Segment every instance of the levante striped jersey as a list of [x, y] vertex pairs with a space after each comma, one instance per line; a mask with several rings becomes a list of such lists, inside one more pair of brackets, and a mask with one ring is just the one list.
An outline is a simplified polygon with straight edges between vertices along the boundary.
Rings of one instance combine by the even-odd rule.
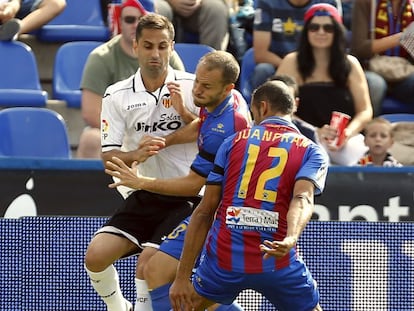
[[248, 106], [241, 94], [236, 90], [232, 90], [230, 95], [210, 113], [203, 107], [200, 110], [200, 117], [201, 123], [197, 140], [199, 152], [196, 157], [191, 166], [191, 169], [199, 175], [206, 178], [214, 166], [214, 162], [217, 151], [224, 139], [232, 135], [238, 131], [251, 126], [252, 123]]
[[222, 199], [214, 222], [207, 240], [207, 258], [217, 261], [217, 265], [226, 270], [245, 273], [256, 273], [267, 272], [286, 267], [297, 254], [295, 249], [279, 260], [272, 258], [264, 260], [259, 245], [265, 240], [282, 240], [286, 236], [287, 226], [286, 216], [293, 193], [294, 183], [299, 179], [305, 179], [313, 182], [315, 186], [315, 194], [320, 194], [323, 190], [326, 178], [328, 163], [328, 156], [322, 148], [301, 134], [291, 122], [277, 117], [272, 117], [265, 120], [259, 125], [242, 131], [226, 139], [219, 149], [217, 154], [213, 171], [208, 175], [207, 184], [218, 184], [222, 186]]

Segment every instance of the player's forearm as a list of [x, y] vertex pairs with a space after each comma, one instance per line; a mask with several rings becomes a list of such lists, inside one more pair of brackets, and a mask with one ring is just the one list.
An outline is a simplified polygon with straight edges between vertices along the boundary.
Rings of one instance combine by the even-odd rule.
[[148, 177], [141, 178], [140, 184], [138, 188], [147, 191], [165, 195], [178, 196], [196, 196], [199, 192], [204, 183], [204, 179], [200, 177], [201, 178], [192, 178], [188, 176], [166, 179], [146, 178]]
[[112, 161], [112, 158], [115, 157], [120, 158], [126, 165], [131, 166], [134, 161], [135, 163], [135, 161], [139, 163], [143, 162], [138, 155], [138, 151], [137, 150], [129, 152], [124, 152], [120, 150], [116, 149], [115, 149], [102, 153], [102, 160], [104, 164], [104, 165], [107, 169], [107, 166], [106, 162], [108, 161]]
[[304, 194], [299, 194], [294, 196], [290, 204], [289, 210], [287, 214], [287, 222], [288, 228], [287, 233], [287, 237], [292, 237], [297, 241], [300, 235], [304, 229], [311, 218], [313, 211], [313, 198], [308, 195]]
[[196, 141], [198, 133], [198, 129], [200, 120], [198, 117], [191, 122], [185, 126], [177, 130], [170, 134], [165, 137], [166, 141], [166, 147], [177, 144], [180, 144], [192, 142]]
[[213, 219], [209, 214], [201, 213], [198, 207], [194, 212], [192, 216], [185, 236], [185, 240], [183, 249], [179, 264], [177, 271], [177, 279], [187, 279], [190, 277], [196, 260], [201, 251], [206, 239], [207, 234], [211, 226]]

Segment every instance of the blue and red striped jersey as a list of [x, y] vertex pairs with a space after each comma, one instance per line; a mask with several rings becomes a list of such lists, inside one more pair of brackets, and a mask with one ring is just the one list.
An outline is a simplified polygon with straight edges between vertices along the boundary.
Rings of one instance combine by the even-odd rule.
[[241, 94], [236, 90], [232, 90], [230, 95], [210, 113], [203, 107], [200, 110], [200, 117], [201, 123], [197, 142], [199, 151], [190, 168], [199, 175], [206, 178], [211, 170], [213, 169], [215, 156], [219, 147], [224, 140], [226, 138], [241, 130], [251, 126], [252, 123], [248, 106]]
[[217, 261], [219, 267], [232, 271], [246, 273], [259, 273], [282, 268], [288, 266], [291, 258], [296, 257], [296, 249], [278, 261], [274, 258], [264, 260], [259, 245], [265, 240], [282, 240], [286, 236], [287, 226], [287, 214], [295, 182], [299, 179], [306, 179], [312, 181], [315, 186], [315, 194], [320, 194], [324, 187], [328, 164], [328, 156], [322, 148], [301, 134], [297, 128], [290, 121], [276, 117], [272, 117], [265, 120], [259, 125], [242, 131], [226, 139], [219, 149], [216, 157], [214, 169], [208, 176], [207, 184], [218, 184], [222, 186], [222, 200], [217, 210], [217, 214], [207, 240], [207, 256]]

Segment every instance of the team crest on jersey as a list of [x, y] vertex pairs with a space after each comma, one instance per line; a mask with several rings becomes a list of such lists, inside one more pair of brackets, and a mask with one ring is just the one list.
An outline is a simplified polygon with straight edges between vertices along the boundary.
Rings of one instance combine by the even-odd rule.
[[172, 101], [170, 97], [170, 94], [168, 94], [164, 95], [161, 99], [162, 103], [165, 108], [168, 108], [172, 106]]
[[226, 225], [230, 228], [234, 229], [247, 230], [255, 230], [272, 232], [276, 232], [278, 228], [279, 213], [276, 212], [249, 207], [240, 207], [228, 206], [226, 213]]

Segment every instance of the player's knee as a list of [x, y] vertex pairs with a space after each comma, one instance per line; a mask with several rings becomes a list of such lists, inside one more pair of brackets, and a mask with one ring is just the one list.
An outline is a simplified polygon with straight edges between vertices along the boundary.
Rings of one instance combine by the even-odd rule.
[[152, 258], [148, 260], [148, 261], [143, 268], [143, 274], [146, 281], [149, 286], [153, 283], [154, 273], [156, 270], [157, 272], [152, 256]]
[[150, 260], [151, 257], [156, 253], [157, 249], [150, 247], [145, 247], [144, 249], [139, 256], [137, 264], [137, 275], [140, 276], [144, 277], [144, 271], [146, 267], [146, 266]]
[[97, 248], [93, 247], [88, 247], [84, 257], [84, 263], [87, 269], [94, 272], [102, 271], [111, 263], [106, 262], [105, 257]]

